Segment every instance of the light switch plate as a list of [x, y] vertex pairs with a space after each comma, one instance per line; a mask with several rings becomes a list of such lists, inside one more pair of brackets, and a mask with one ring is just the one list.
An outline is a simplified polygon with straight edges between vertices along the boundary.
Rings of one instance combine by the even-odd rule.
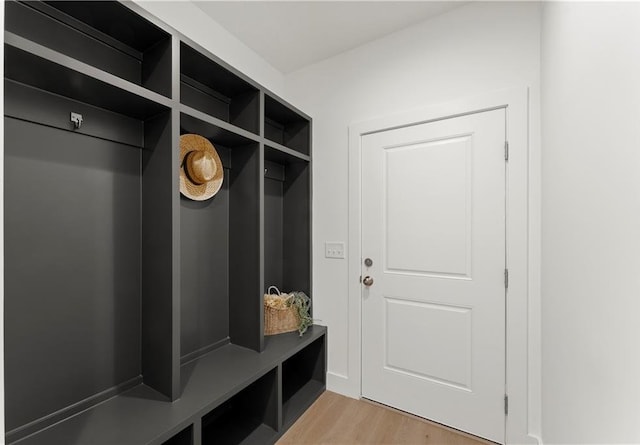
[[328, 258], [345, 259], [345, 249], [344, 242], [325, 242], [325, 257]]

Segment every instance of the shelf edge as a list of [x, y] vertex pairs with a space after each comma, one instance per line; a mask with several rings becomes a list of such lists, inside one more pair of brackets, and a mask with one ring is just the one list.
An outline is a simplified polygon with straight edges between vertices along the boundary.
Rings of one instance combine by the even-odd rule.
[[299, 152], [295, 150], [278, 143], [270, 140], [266, 138], [263, 138], [265, 147], [273, 149], [307, 162], [311, 162], [311, 157], [308, 155]]
[[259, 143], [262, 142], [262, 138], [258, 135], [243, 129], [220, 119], [212, 116], [181, 103], [178, 108], [179, 112], [213, 125], [230, 132]]

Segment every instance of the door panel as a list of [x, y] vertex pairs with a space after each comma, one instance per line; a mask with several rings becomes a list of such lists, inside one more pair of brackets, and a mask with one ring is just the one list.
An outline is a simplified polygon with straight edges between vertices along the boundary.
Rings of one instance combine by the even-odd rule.
[[[386, 356], [385, 369], [407, 374], [417, 378], [467, 389], [471, 388], [471, 310], [467, 308], [411, 301], [406, 299], [400, 299], [385, 297], [386, 339]], [[445, 337], [446, 341], [432, 341], [433, 338]], [[412, 338], [412, 342], [407, 342], [406, 338]], [[432, 359], [439, 356], [439, 360]]]
[[374, 278], [372, 286], [363, 286], [363, 396], [441, 423], [499, 442], [504, 441], [505, 335], [505, 163], [504, 159], [505, 109], [499, 109], [366, 135], [362, 141], [363, 215], [362, 236], [363, 256], [374, 259], [371, 267], [363, 267], [362, 274]]
[[[386, 185], [385, 214], [387, 219], [385, 228], [386, 254], [386, 273], [391, 271], [439, 275], [468, 276], [470, 264], [469, 240], [470, 236], [470, 161], [471, 137], [467, 136], [388, 148], [384, 150], [383, 168], [386, 174], [383, 181]], [[439, 214], [437, 219], [432, 214]]]

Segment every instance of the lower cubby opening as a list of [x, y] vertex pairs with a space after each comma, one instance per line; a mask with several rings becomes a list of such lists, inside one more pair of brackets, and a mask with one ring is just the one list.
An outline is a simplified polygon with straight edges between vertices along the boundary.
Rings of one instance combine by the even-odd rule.
[[202, 445], [248, 445], [252, 444], [261, 445], [272, 443], [277, 435], [277, 370], [274, 369], [211, 411], [202, 418]]
[[161, 444], [164, 445], [191, 445], [194, 443], [193, 438], [193, 427], [194, 426], [190, 425]]
[[326, 360], [325, 337], [321, 337], [282, 363], [282, 405], [283, 424], [285, 429], [289, 427], [315, 400], [325, 390]]

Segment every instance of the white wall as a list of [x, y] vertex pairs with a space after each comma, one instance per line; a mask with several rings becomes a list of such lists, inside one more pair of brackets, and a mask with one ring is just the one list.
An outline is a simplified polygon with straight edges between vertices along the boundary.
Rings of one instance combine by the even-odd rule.
[[178, 1], [134, 0], [137, 4], [187, 37], [196, 42], [227, 63], [279, 96], [283, 94], [283, 75], [269, 64], [256, 53], [207, 15], [191, 1]]
[[[349, 386], [348, 313], [347, 309], [348, 279], [347, 260], [324, 259], [324, 241], [346, 241], [348, 236], [348, 126], [355, 122], [510, 87], [532, 86], [533, 115], [538, 113], [539, 83], [540, 5], [535, 3], [469, 3], [427, 21], [285, 76], [285, 97], [314, 117], [313, 139], [314, 233], [314, 314], [329, 326], [329, 386], [335, 388]], [[352, 393], [359, 393], [358, 387]]]
[[640, 3], [546, 3], [543, 8], [542, 61], [543, 230], [542, 234], [543, 404], [543, 437], [546, 443], [640, 443]]

